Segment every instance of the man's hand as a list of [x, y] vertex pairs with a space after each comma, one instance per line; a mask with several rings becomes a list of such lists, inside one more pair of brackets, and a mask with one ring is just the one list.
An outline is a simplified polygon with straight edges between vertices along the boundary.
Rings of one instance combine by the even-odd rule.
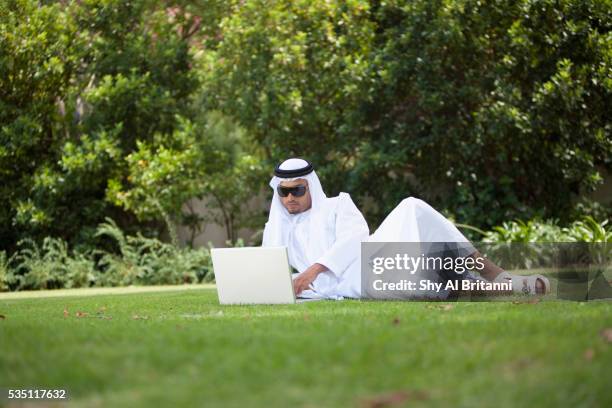
[[328, 268], [321, 264], [315, 263], [307, 269], [298, 275], [293, 281], [293, 286], [296, 297], [303, 291], [309, 289], [310, 284], [315, 280], [319, 273], [326, 271]]

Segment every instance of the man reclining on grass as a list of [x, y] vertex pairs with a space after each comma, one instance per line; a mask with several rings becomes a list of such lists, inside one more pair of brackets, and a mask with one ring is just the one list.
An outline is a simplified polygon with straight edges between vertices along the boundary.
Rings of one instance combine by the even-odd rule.
[[304, 297], [345, 297], [362, 298], [360, 248], [361, 242], [443, 242], [466, 243], [473, 251], [470, 256], [483, 258], [484, 267], [480, 272], [481, 278], [468, 273], [455, 274], [454, 279], [486, 280], [493, 282], [511, 282], [513, 291], [528, 294], [544, 294], [550, 290], [548, 279], [540, 275], [526, 277], [509, 274], [481, 255], [452, 223], [424, 201], [410, 197], [403, 200], [386, 218], [373, 235], [369, 236], [368, 224], [347, 193], [341, 193], [336, 197], [326, 197], [313, 166], [303, 159], [291, 158], [276, 166], [270, 185], [274, 192], [268, 221], [265, 226], [262, 246], [287, 246], [289, 262], [299, 273], [293, 282], [295, 294]]

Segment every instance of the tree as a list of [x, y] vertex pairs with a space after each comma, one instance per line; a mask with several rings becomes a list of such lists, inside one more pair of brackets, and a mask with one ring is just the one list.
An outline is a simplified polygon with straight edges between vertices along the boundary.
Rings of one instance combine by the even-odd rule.
[[19, 238], [29, 235], [32, 231], [51, 228], [57, 215], [40, 207], [40, 203], [46, 199], [40, 191], [47, 188], [55, 196], [61, 195], [54, 189], [65, 181], [52, 177], [50, 167], [59, 161], [66, 118], [61, 115], [66, 112], [61, 98], [68, 93], [78, 65], [81, 46], [74, 21], [56, 5], [39, 7], [33, 1], [21, 0], [13, 0], [0, 4], [0, 176], [2, 180], [0, 184], [0, 248], [13, 248]]
[[[180, 127], [171, 138], [158, 136], [152, 143], [138, 142], [138, 149], [126, 157], [129, 168], [127, 182], [123, 184], [111, 179], [107, 192], [109, 200], [135, 214], [142, 221], [164, 219], [171, 236], [173, 235], [173, 224], [184, 223], [192, 230], [192, 239], [203, 223], [215, 223], [225, 227], [227, 239], [234, 242], [238, 239], [238, 233], [241, 228], [254, 228], [263, 224], [260, 213], [251, 201], [261, 191], [265, 177], [259, 154], [243, 130], [219, 112], [202, 113], [194, 122], [182, 120]], [[188, 202], [195, 198], [207, 200], [207, 211], [202, 215], [189, 210]]]
[[135, 225], [133, 215], [109, 203], [107, 187], [127, 182], [129, 164], [125, 158], [139, 149], [139, 144], [152, 144], [158, 140], [173, 137], [181, 122], [181, 116], [190, 117], [191, 94], [197, 88], [188, 41], [183, 35], [194, 23], [183, 16], [150, 9], [147, 1], [89, 0], [64, 6], [58, 4], [39, 6], [36, 1], [14, 0], [1, 5], [0, 44], [0, 86], [2, 90], [0, 171], [6, 182], [0, 191], [3, 201], [9, 204], [2, 208], [0, 227], [1, 247], [12, 248], [19, 238], [53, 235], [68, 239], [73, 243], [91, 241], [96, 225], [108, 216], [124, 221], [122, 226]]
[[262, 144], [270, 164], [290, 155], [305, 156], [316, 163], [328, 193], [352, 192], [374, 227], [406, 195], [420, 196], [469, 223], [486, 228], [513, 217], [566, 217], [576, 198], [601, 182], [598, 166], [610, 169], [612, 153], [611, 127], [606, 107], [611, 103], [610, 7], [604, 2], [571, 0], [505, 1], [483, 2], [468, 0], [265, 2], [252, 0], [221, 22], [220, 42], [204, 53], [203, 87], [208, 90], [206, 104], [236, 118]]
[[230, 114], [251, 133], [264, 150], [269, 166], [287, 155], [303, 155], [316, 158], [327, 178], [336, 177], [340, 180], [351, 166], [352, 153], [358, 140], [350, 127], [353, 114], [365, 96], [361, 93], [360, 82], [367, 82], [368, 56], [375, 28], [368, 17], [368, 3], [364, 1], [339, 2], [305, 1], [285, 2], [248, 1], [221, 22], [220, 42], [202, 54], [204, 105]]
[[[611, 101], [610, 7], [598, 1], [542, 1], [506, 2], [444, 1], [390, 2], [373, 12], [380, 31], [374, 69], [378, 73], [374, 101], [363, 108], [364, 123], [387, 136], [382, 140], [370, 135], [373, 150], [393, 158], [388, 165], [397, 173], [412, 172], [421, 185], [442, 187], [437, 191], [415, 186], [431, 201], [450, 210], [463, 220], [486, 228], [511, 218], [527, 218], [535, 216], [566, 218], [576, 198], [602, 181], [597, 166], [611, 167], [612, 148], [611, 127], [606, 107]], [[376, 187], [379, 179], [361, 182]]]

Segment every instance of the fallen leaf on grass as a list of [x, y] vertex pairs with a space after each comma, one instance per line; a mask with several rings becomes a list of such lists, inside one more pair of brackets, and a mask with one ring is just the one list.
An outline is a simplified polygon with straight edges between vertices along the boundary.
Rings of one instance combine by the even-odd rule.
[[137, 320], [147, 320], [148, 318], [148, 316], [133, 315], [132, 318], [132, 319]]
[[603, 330], [600, 333], [605, 342], [610, 343], [612, 343], [612, 328], [607, 328]]
[[398, 325], [400, 324], [400, 320], [399, 317], [395, 317], [392, 321], [393, 325]]
[[399, 405], [402, 405], [410, 400], [424, 400], [428, 398], [428, 394], [422, 391], [395, 391], [363, 400], [361, 405], [365, 408], [381, 408]]
[[88, 313], [79, 311], [78, 310], [75, 314], [75, 315], [77, 318], [86, 317], [88, 316]]
[[68, 317], [69, 315], [69, 311], [65, 308], [63, 312], [64, 317]]
[[590, 361], [592, 360], [595, 354], [594, 350], [591, 348], [590, 348], [586, 350], [585, 351], [583, 355], [585, 359], [585, 360]]

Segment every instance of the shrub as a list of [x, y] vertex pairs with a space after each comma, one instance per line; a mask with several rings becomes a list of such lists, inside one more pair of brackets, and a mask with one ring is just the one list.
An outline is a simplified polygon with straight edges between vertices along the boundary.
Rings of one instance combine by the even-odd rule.
[[137, 148], [137, 142], [153, 143], [158, 134], [169, 143], [178, 127], [180, 115], [190, 116], [191, 93], [198, 88], [188, 42], [183, 33], [193, 23], [180, 16], [171, 19], [164, 7], [153, 11], [149, 0], [93, 0], [78, 2], [13, 0], [0, 2], [0, 87], [2, 94], [0, 105], [0, 173], [2, 177], [0, 188], [0, 248], [13, 252], [18, 241], [27, 237], [41, 242], [44, 236], [58, 236], [72, 243], [89, 243], [90, 231], [110, 213], [133, 227], [145, 228], [118, 210], [107, 196], [109, 186], [129, 183], [126, 160]]
[[9, 290], [9, 273], [10, 273], [7, 255], [5, 251], [0, 251], [0, 292]]
[[105, 236], [110, 238], [117, 244], [119, 251], [115, 253], [104, 251], [96, 251], [100, 256], [98, 263], [99, 270], [97, 284], [101, 286], [120, 286], [134, 284], [152, 285], [163, 284], [196, 283], [204, 279], [210, 270], [209, 251], [201, 249], [180, 248], [174, 245], [162, 242], [156, 239], [144, 237], [140, 234], [133, 236], [126, 236], [113, 220], [107, 218], [105, 223], [99, 226], [96, 236], [100, 237]]
[[492, 231], [486, 233], [483, 242], [498, 243], [557, 242], [612, 242], [612, 227], [608, 225], [608, 220], [598, 222], [590, 216], [585, 216], [581, 219], [575, 221], [566, 227], [559, 226], [557, 220], [544, 220], [535, 219], [526, 222], [519, 220], [504, 223], [500, 226], [494, 227]]
[[587, 216], [580, 220], [576, 221], [569, 227], [563, 229], [563, 234], [567, 237], [569, 241], [576, 242], [603, 242], [605, 243], [612, 242], [612, 226], [608, 226], [608, 220], [607, 219], [600, 223], [591, 217]]
[[95, 279], [93, 261], [84, 254], [77, 252], [70, 254], [65, 240], [49, 237], [45, 237], [41, 245], [30, 239], [23, 240], [18, 243], [20, 249], [15, 255], [13, 259], [16, 266], [14, 270], [7, 273], [11, 280], [10, 284], [15, 286], [17, 290], [28, 289], [51, 289], [56, 288], [89, 286]]
[[66, 241], [59, 238], [45, 237], [40, 245], [32, 239], [21, 240], [18, 244], [18, 251], [9, 258], [5, 251], [0, 251], [0, 291], [13, 290], [69, 288], [96, 286], [116, 286], [194, 283], [213, 280], [212, 265], [208, 248], [193, 249], [180, 247], [138, 234], [134, 236], [127, 235], [108, 217], [105, 222], [99, 225], [95, 234], [96, 238], [108, 238], [115, 247], [115, 251], [99, 249], [85, 252], [77, 250], [70, 250]]
[[[503, 264], [505, 268], [529, 268], [537, 266], [566, 265], [564, 264], [606, 265], [611, 258], [612, 254], [610, 246], [605, 244], [612, 242], [612, 229], [608, 224], [608, 219], [598, 222], [590, 216], [583, 216], [581, 220], [576, 220], [566, 227], [559, 226], [557, 220], [531, 220], [526, 222], [518, 220], [504, 223], [485, 234], [483, 241], [491, 245], [484, 245], [487, 249], [487, 256], [491, 256], [495, 261]], [[547, 243], [552, 245], [514, 245], [512, 244]]]
[[455, 214], [459, 220], [487, 229], [518, 216], [569, 219], [572, 202], [604, 182], [602, 169], [610, 169], [612, 148], [609, 120], [610, 93], [610, 6], [595, 0], [445, 1], [440, 0], [328, 2], [322, 1], [268, 2], [253, 0], [243, 2], [220, 26], [219, 42], [201, 53], [205, 104], [235, 118], [260, 141], [271, 163], [289, 155], [301, 155], [314, 161], [327, 193], [350, 192], [375, 227], [402, 199], [413, 194]]

